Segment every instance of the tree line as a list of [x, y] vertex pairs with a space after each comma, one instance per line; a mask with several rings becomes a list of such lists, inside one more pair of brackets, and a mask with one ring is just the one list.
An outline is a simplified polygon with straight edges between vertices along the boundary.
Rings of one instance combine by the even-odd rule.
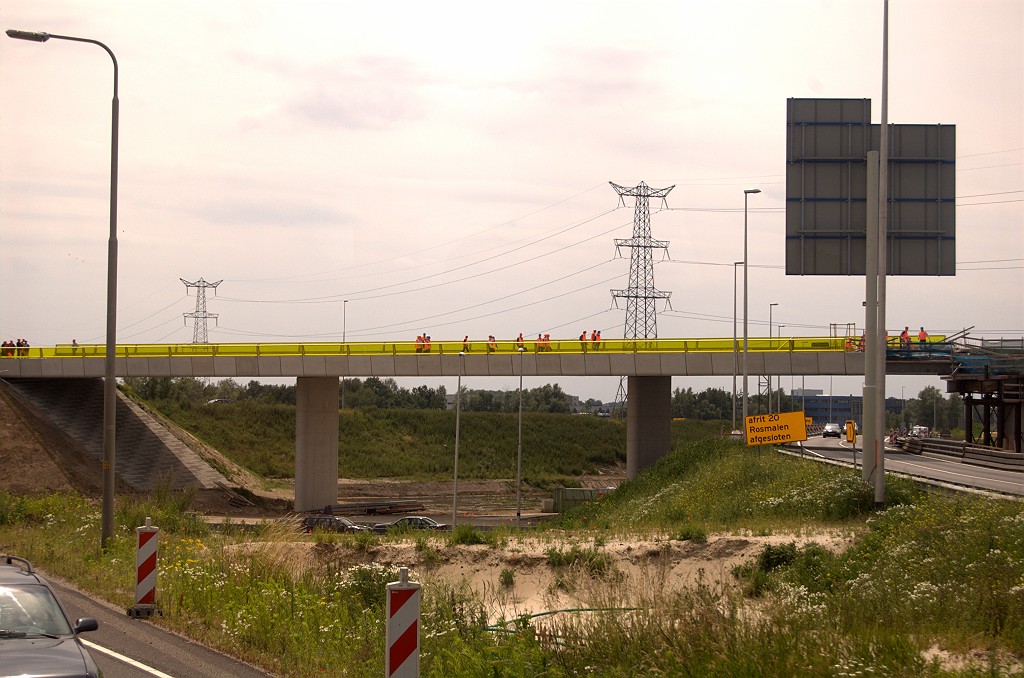
[[[296, 405], [295, 385], [265, 384], [251, 379], [245, 386], [229, 378], [214, 382], [190, 377], [165, 378], [130, 377], [123, 380], [123, 387], [145, 400], [161, 400], [174, 401], [182, 405], [201, 405], [215, 401], [271, 403]], [[394, 378], [343, 378], [339, 392], [339, 408], [344, 389], [344, 408], [446, 409], [453, 406], [453, 394], [449, 395], [444, 386], [432, 387], [424, 385], [408, 388], [401, 387]], [[963, 427], [964, 415], [963, 399], [955, 393], [946, 399], [937, 388], [928, 385], [914, 398], [904, 401], [889, 397], [886, 402], [887, 428], [905, 428], [918, 423], [937, 431], [946, 431]], [[593, 399], [582, 401], [568, 394], [556, 383], [522, 390], [522, 410], [532, 412], [564, 413], [579, 412], [624, 416], [623, 407]], [[720, 388], [708, 388], [696, 393], [692, 388], [676, 389], [672, 393], [672, 417], [703, 420], [729, 420], [732, 415], [732, 394]], [[462, 388], [461, 408], [467, 411], [496, 412], [517, 412], [519, 407], [519, 390], [499, 391]], [[782, 411], [791, 411], [797, 403], [784, 394], [776, 392], [771, 395], [774, 402], [781, 397]], [[767, 393], [750, 398], [753, 410], [766, 405]]]
[[[267, 384], [252, 380], [243, 385], [229, 378], [214, 382], [190, 377], [128, 377], [123, 380], [123, 387], [145, 400], [162, 400], [190, 406], [228, 402], [247, 402], [296, 405], [296, 386]], [[410, 389], [400, 386], [395, 379], [370, 377], [365, 379], [349, 378], [341, 380], [339, 391], [339, 408], [344, 394], [344, 407], [355, 409], [375, 408], [424, 409], [446, 409], [452, 406], [451, 399], [444, 386], [433, 387], [422, 385]], [[565, 393], [558, 384], [547, 384], [522, 391], [523, 411], [557, 413], [568, 413], [579, 410], [596, 412], [605, 407], [601, 401], [590, 399], [583, 403]], [[463, 388], [461, 407], [467, 411], [516, 412], [519, 407], [519, 391], [490, 391]]]

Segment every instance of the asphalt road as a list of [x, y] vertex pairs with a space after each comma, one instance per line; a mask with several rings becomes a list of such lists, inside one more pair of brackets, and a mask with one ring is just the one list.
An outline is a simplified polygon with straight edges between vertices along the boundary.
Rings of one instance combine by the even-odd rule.
[[157, 627], [146, 621], [129, 618], [124, 610], [94, 599], [45, 574], [73, 620], [83, 617], [95, 617], [99, 623], [98, 631], [83, 633], [80, 637], [89, 644], [90, 653], [106, 678], [191, 678], [224, 677], [255, 678], [271, 675]]
[[[885, 447], [885, 468], [887, 472], [896, 472], [936, 482], [1007, 494], [1024, 495], [1024, 472], [1006, 471], [968, 464], [955, 460], [907, 453], [895, 448]], [[856, 466], [860, 467], [863, 461], [862, 438], [858, 436], [855, 453], [854, 446], [842, 439], [816, 437], [804, 442], [804, 454], [809, 457], [816, 457], [850, 465], [856, 458]], [[792, 444], [787, 448], [792, 452], [799, 452], [798, 446]]]

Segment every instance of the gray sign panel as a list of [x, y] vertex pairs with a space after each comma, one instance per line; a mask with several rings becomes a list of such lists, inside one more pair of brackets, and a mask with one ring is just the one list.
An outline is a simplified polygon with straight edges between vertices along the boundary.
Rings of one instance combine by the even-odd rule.
[[[792, 275], [863, 275], [865, 271], [866, 179], [866, 152], [879, 149], [880, 126], [870, 124], [870, 99], [789, 99], [787, 103], [787, 142], [786, 273]], [[955, 125], [890, 125], [889, 145], [887, 271], [889, 275], [955, 275]]]

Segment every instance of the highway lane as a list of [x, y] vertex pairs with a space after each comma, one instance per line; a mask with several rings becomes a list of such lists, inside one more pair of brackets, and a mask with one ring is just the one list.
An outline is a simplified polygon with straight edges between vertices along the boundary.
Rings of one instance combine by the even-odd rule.
[[124, 610], [91, 598], [62, 581], [45, 574], [73, 620], [82, 617], [95, 617], [99, 623], [99, 630], [80, 635], [90, 646], [90, 653], [106, 678], [222, 678], [227, 676], [242, 678], [265, 678], [269, 674], [158, 627], [146, 621], [129, 618]]
[[[995, 469], [963, 463], [956, 460], [912, 454], [887, 446], [885, 452], [885, 467], [887, 472], [896, 472], [937, 482], [1014, 495], [1024, 496], [1024, 473]], [[817, 438], [810, 439], [804, 443], [805, 455], [809, 457], [815, 456], [844, 464], [851, 464], [856, 457], [856, 467], [860, 467], [863, 461], [862, 438], [858, 437], [855, 452], [854, 446], [844, 440]], [[799, 453], [798, 446], [790, 445], [788, 450]]]

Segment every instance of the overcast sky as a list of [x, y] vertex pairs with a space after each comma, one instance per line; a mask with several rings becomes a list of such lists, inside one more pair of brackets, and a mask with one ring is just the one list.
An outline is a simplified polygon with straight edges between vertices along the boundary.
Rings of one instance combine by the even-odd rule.
[[[617, 259], [613, 239], [632, 236], [633, 201], [622, 207], [609, 183], [674, 187], [665, 210], [652, 211], [652, 235], [671, 244], [655, 270], [656, 288], [671, 292], [671, 310], [658, 310], [659, 337], [732, 337], [734, 261], [742, 260], [743, 188], [761, 188], [750, 200], [750, 335], [767, 336], [769, 316], [785, 335], [828, 336], [832, 323], [863, 325], [864, 278], [785, 276], [784, 243], [786, 98], [870, 98], [876, 124], [881, 108], [882, 1], [878, 0], [574, 2], [408, 2], [141, 0], [8, 0], [0, 6], [0, 26], [97, 39], [115, 51], [120, 69], [118, 343], [191, 342], [196, 299], [179, 280], [224, 281], [208, 297], [210, 342], [373, 340], [411, 340], [422, 331], [439, 339], [534, 336], [576, 337], [583, 328], [622, 338], [625, 307], [616, 308], [608, 290], [628, 285], [629, 251]], [[957, 276], [888, 280], [889, 330], [923, 325], [935, 335], [974, 326], [973, 336], [1020, 336], [1024, 330], [1024, 107], [1024, 4], [1019, 0], [892, 0], [890, 10], [889, 122], [957, 125]], [[110, 58], [97, 46], [54, 40], [41, 44], [0, 37], [0, 336], [39, 344], [104, 342], [112, 72]], [[618, 380], [562, 380], [563, 389], [583, 396], [612, 400]], [[940, 380], [888, 378], [889, 396], [913, 393]], [[731, 387], [731, 379], [674, 380], [673, 387]], [[860, 393], [860, 378], [834, 381], [835, 393]], [[487, 379], [473, 388], [517, 386]], [[816, 378], [806, 386], [829, 390], [829, 379]]]

